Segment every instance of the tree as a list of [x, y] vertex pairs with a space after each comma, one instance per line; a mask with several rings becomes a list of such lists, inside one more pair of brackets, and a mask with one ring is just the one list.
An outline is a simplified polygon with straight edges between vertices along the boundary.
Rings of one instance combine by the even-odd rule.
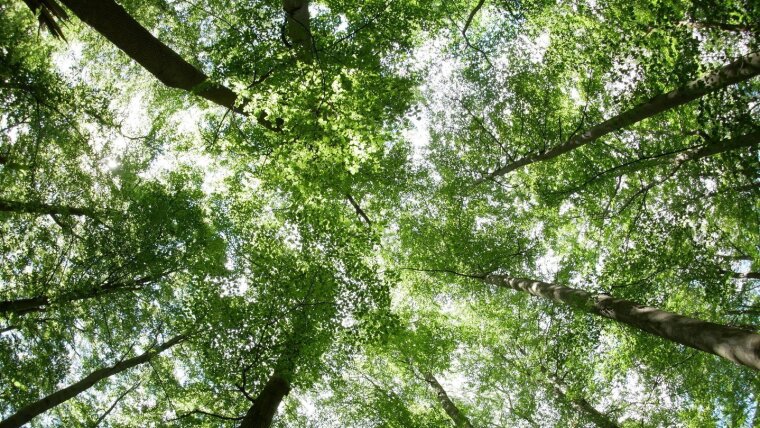
[[451, 419], [457, 427], [472, 427], [472, 425], [465, 415], [463, 414], [451, 400], [445, 390], [430, 372], [424, 374], [425, 381], [433, 388], [441, 405]]
[[[470, 426], [746, 426], [756, 420], [760, 252], [758, 62], [758, 4], [739, 1], [460, 1], [64, 0], [8, 0], [0, 10], [0, 418], [26, 417], [35, 426], [415, 427]], [[183, 345], [126, 369], [124, 364], [157, 347], [150, 338], [173, 336], [187, 331]]]
[[749, 331], [693, 319], [620, 299], [616, 299], [607, 294], [594, 295], [585, 291], [534, 280], [507, 277], [499, 275], [489, 275], [483, 279], [490, 284], [507, 287], [568, 305], [577, 309], [591, 312], [597, 315], [615, 320], [656, 335], [703, 351], [713, 353], [736, 363], [760, 369], [760, 335]]
[[99, 369], [91, 373], [77, 382], [40, 399], [21, 408], [17, 412], [0, 422], [0, 427], [20, 427], [29, 422], [35, 417], [52, 408], [72, 398], [86, 390], [98, 382], [123, 371], [144, 363], [148, 362], [158, 354], [187, 339], [187, 336], [179, 335], [137, 356], [118, 362], [112, 366]]
[[617, 115], [585, 130], [580, 131], [576, 130], [574, 135], [568, 140], [560, 145], [534, 155], [519, 159], [488, 174], [481, 182], [490, 179], [504, 175], [514, 170], [533, 163], [554, 158], [598, 139], [610, 133], [621, 129], [664, 111], [694, 100], [700, 97], [728, 86], [751, 78], [760, 74], [760, 54], [752, 53], [733, 62], [699, 79], [689, 82], [685, 86], [664, 94], [659, 95], [631, 109]]

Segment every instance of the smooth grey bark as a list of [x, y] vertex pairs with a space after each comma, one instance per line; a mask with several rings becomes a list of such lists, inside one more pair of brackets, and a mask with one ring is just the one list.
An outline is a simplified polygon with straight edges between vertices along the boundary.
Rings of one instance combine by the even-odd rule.
[[240, 424], [239, 428], [269, 428], [280, 404], [284, 398], [291, 391], [290, 382], [283, 376], [275, 372], [268, 380], [264, 387], [254, 401]]
[[710, 322], [695, 319], [650, 307], [644, 306], [628, 300], [615, 298], [607, 294], [595, 294], [582, 290], [536, 280], [509, 277], [501, 275], [488, 275], [482, 280], [489, 284], [521, 291], [619, 322], [660, 337], [664, 339], [719, 356], [741, 365], [760, 370], [760, 335], [749, 331]]
[[435, 390], [436, 396], [439, 402], [447, 414], [457, 427], [468, 428], [473, 428], [473, 426], [468, 419], [451, 400], [445, 390], [433, 375], [433, 374], [429, 372], [424, 374], [425, 381]]
[[[132, 17], [124, 8], [112, 0], [61, 0], [78, 18], [93, 28], [167, 86], [191, 92], [221, 106], [242, 114], [247, 115], [243, 108], [248, 100], [239, 100], [235, 93], [223, 85], [212, 81], [200, 70], [186, 61], [176, 52], [155, 37]], [[254, 117], [263, 127], [276, 132], [281, 131], [281, 126], [268, 120], [265, 112], [260, 112]]]
[[731, 85], [744, 81], [760, 74], [760, 53], [751, 53], [723, 67], [668, 93], [658, 95], [651, 99], [583, 131], [561, 144], [546, 151], [526, 156], [511, 163], [495, 170], [477, 181], [477, 183], [505, 175], [530, 164], [551, 159], [595, 141], [608, 134], [619, 130], [670, 109], [674, 108]]
[[112, 366], [96, 370], [76, 383], [55, 392], [35, 402], [23, 407], [6, 419], [0, 422], [0, 428], [18, 428], [29, 422], [35, 417], [65, 402], [90, 388], [98, 382], [118, 373], [147, 362], [157, 355], [175, 345], [187, 339], [186, 335], [179, 335], [159, 346], [153, 348], [138, 356], [120, 362]]

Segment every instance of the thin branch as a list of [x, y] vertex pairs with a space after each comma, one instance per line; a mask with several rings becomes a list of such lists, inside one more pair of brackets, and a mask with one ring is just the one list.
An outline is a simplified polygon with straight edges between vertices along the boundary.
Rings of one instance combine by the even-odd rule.
[[466, 37], [466, 33], [473, 19], [480, 9], [481, 9], [485, 2], [485, 0], [480, 0], [473, 10], [470, 13], [465, 23], [464, 27], [462, 31], [463, 36]]
[[139, 380], [138, 382], [121, 394], [106, 411], [106, 412], [97, 419], [93, 425], [93, 428], [97, 427], [115, 408], [121, 400], [125, 398], [128, 394], [136, 389], [142, 383]]
[[362, 209], [361, 207], [351, 195], [352, 194], [346, 193], [346, 196], [348, 200], [354, 208], [355, 209], [357, 214], [366, 222], [368, 226], [372, 226], [372, 223], [366, 214]]
[[452, 270], [442, 269], [426, 269], [406, 267], [402, 267], [400, 270], [412, 271], [416, 272], [437, 273], [447, 273], [466, 278], [481, 279], [487, 277], [488, 273], [480, 274], [466, 274], [458, 272]]
[[174, 421], [178, 420], [197, 414], [206, 416], [210, 416], [216, 418], [224, 420], [237, 421], [243, 420], [245, 417], [232, 417], [218, 414], [201, 410], [196, 408], [196, 409], [178, 416], [170, 421]]

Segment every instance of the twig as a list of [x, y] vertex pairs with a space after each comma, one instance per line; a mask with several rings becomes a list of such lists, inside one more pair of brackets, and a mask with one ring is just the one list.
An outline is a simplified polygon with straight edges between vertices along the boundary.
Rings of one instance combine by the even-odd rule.
[[245, 418], [243, 417], [234, 417], [226, 416], [210, 412], [207, 412], [199, 409], [195, 409], [191, 411], [178, 416], [171, 421], [182, 419], [196, 414], [214, 417], [220, 419], [234, 421], [239, 421]]
[[137, 383], [128, 389], [120, 395], [106, 411], [97, 419], [93, 425], [93, 428], [97, 427], [114, 409], [123, 398], [131, 392], [135, 390], [142, 383], [139, 380]]

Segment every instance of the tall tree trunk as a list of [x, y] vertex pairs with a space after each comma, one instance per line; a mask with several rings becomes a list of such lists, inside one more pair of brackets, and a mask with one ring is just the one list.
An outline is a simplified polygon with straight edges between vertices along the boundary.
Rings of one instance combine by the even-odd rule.
[[84, 216], [96, 218], [94, 210], [86, 208], [66, 206], [67, 205], [52, 205], [43, 203], [25, 202], [6, 200], [0, 200], [0, 212], [26, 213], [30, 214], [47, 215], [67, 215]]
[[662, 112], [684, 104], [731, 85], [751, 78], [760, 74], [760, 53], [751, 53], [707, 75], [688, 83], [684, 86], [667, 93], [659, 95], [586, 130], [572, 137], [565, 142], [545, 152], [533, 154], [517, 160], [490, 173], [485, 177], [476, 182], [480, 182], [504, 175], [530, 164], [554, 158], [592, 142], [612, 132], [619, 130]]
[[618, 299], [606, 294], [594, 294], [582, 290], [535, 280], [508, 277], [501, 275], [488, 275], [483, 279], [486, 283], [521, 291], [603, 317], [617, 321], [658, 336], [664, 339], [720, 356], [736, 363], [760, 370], [760, 335], [749, 331], [695, 319], [650, 307], [644, 306], [628, 300]]
[[[237, 95], [231, 90], [223, 85], [212, 81], [200, 70], [186, 61], [176, 52], [155, 37], [113, 0], [61, 0], [76, 16], [98, 32], [167, 86], [191, 92], [219, 105], [245, 115], [243, 107], [247, 100], [237, 102]], [[266, 112], [259, 112], [255, 117], [259, 124], [273, 131], [281, 132], [281, 127], [266, 119]]]
[[[566, 384], [562, 379], [540, 362], [538, 362], [537, 366], [542, 375], [546, 377], [546, 382], [560, 400], [570, 405], [585, 416], [586, 418], [600, 428], [619, 428], [619, 425], [612, 419], [595, 408], [584, 397], [570, 397], [567, 392], [568, 388]], [[528, 378], [535, 379], [536, 375], [534, 371], [505, 357], [507, 363], [511, 364], [521, 372]], [[515, 347], [523, 357], [528, 357], [527, 353], [520, 346]]]
[[151, 349], [140, 355], [120, 362], [110, 367], [98, 369], [79, 381], [47, 396], [18, 410], [15, 414], [0, 422], [0, 428], [17, 428], [29, 422], [35, 417], [72, 398], [85, 391], [98, 382], [133, 367], [147, 362], [157, 355], [175, 345], [187, 339], [185, 335], [179, 335], [159, 346]]
[[262, 390], [254, 401], [238, 428], [267, 428], [271, 426], [274, 417], [280, 404], [284, 398], [290, 391], [290, 382], [275, 371], [269, 379]]
[[456, 427], [469, 428], [473, 427], [469, 420], [450, 399], [447, 393], [434, 376], [429, 372], [424, 374], [424, 377], [427, 383], [434, 389], [439, 402], [447, 414], [452, 420]]

